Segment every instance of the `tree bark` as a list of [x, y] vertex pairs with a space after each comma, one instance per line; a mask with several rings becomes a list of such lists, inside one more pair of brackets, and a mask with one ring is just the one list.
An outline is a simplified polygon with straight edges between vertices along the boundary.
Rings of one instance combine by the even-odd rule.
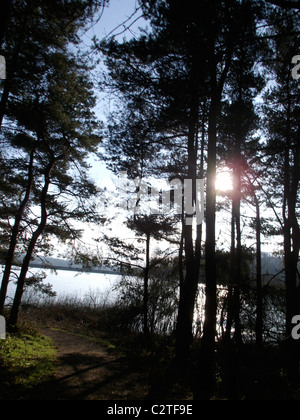
[[207, 191], [206, 218], [206, 234], [205, 257], [206, 279], [206, 291], [205, 318], [202, 342], [200, 358], [200, 370], [198, 376], [199, 383], [195, 395], [196, 399], [208, 400], [212, 394], [214, 387], [215, 357], [216, 318], [217, 308], [216, 251], [215, 247], [216, 243], [216, 191], [215, 187], [216, 173], [216, 164], [217, 118], [219, 101], [212, 97], [212, 101], [209, 118], [208, 143]]
[[256, 310], [256, 345], [260, 350], [263, 346], [263, 303], [262, 280], [262, 265], [261, 242], [261, 227], [260, 206], [257, 197], [255, 197], [256, 205], [256, 284], [257, 292], [256, 290], [257, 295], [256, 302], [257, 309]]
[[44, 231], [45, 227], [46, 227], [48, 214], [47, 213], [47, 197], [50, 184], [50, 175], [54, 165], [57, 159], [53, 157], [47, 167], [45, 171], [44, 180], [44, 186], [41, 195], [40, 203], [41, 207], [41, 215], [40, 222], [36, 230], [33, 234], [31, 239], [25, 256], [23, 262], [17, 284], [17, 287], [14, 299], [13, 304], [8, 322], [8, 326], [11, 328], [15, 327], [18, 321], [19, 312], [24, 290], [27, 275], [29, 268], [30, 263], [37, 241]]
[[2, 47], [7, 29], [10, 15], [11, 5], [11, 0], [2, 0], [1, 8], [0, 23], [0, 49], [1, 51]]
[[[184, 244], [186, 271], [185, 281], [181, 281], [180, 296], [176, 334], [176, 362], [178, 366], [184, 367], [188, 359], [190, 347], [193, 341], [193, 323], [195, 303], [199, 279], [199, 274], [200, 260], [198, 263], [199, 253], [194, 247], [193, 232], [193, 226], [186, 221], [193, 218], [194, 214], [185, 214], [183, 221], [183, 232]], [[191, 87], [190, 85], [191, 99], [189, 122], [188, 145], [188, 178], [192, 184], [192, 205], [196, 208], [197, 203], [196, 192], [197, 176], [198, 138], [199, 98], [199, 90], [200, 76], [198, 52], [193, 58], [191, 73]], [[197, 229], [196, 248], [199, 241], [198, 236], [199, 232]]]
[[146, 341], [149, 337], [149, 330], [148, 315], [149, 291], [149, 282], [150, 260], [150, 244], [151, 236], [148, 232], [146, 240], [146, 264], [144, 272], [144, 298], [143, 307], [144, 329], [144, 334]]
[[4, 309], [5, 302], [9, 280], [13, 263], [17, 241], [18, 236], [21, 222], [25, 209], [28, 204], [30, 198], [33, 181], [33, 168], [35, 148], [30, 153], [30, 160], [28, 170], [28, 178], [26, 190], [25, 195], [16, 214], [15, 219], [14, 225], [12, 231], [9, 248], [5, 263], [5, 267], [1, 285], [0, 296], [0, 314], [2, 314]]
[[196, 387], [195, 396], [196, 399], [209, 400], [215, 388], [215, 370], [216, 366], [215, 353], [216, 326], [217, 320], [217, 279], [216, 256], [216, 189], [215, 185], [216, 177], [217, 149], [217, 120], [220, 110], [221, 99], [225, 84], [232, 60], [234, 48], [234, 39], [228, 46], [224, 68], [219, 80], [217, 76], [217, 59], [215, 56], [215, 40], [211, 39], [209, 49], [211, 53], [209, 60], [209, 67], [211, 82], [211, 100], [209, 113], [208, 130], [207, 182], [206, 219], [205, 269], [206, 271], [206, 293], [205, 318], [200, 357], [200, 366], [198, 372], [198, 383]]
[[24, 41], [28, 24], [28, 17], [30, 12], [31, 6], [30, 1], [25, 10], [21, 24], [20, 30], [18, 34], [14, 48], [12, 52], [11, 60], [7, 61], [7, 72], [6, 79], [4, 82], [4, 86], [3, 91], [1, 96], [0, 107], [0, 132], [2, 129], [3, 119], [4, 119], [9, 98], [14, 81], [14, 76], [17, 71], [19, 63], [19, 59]]
[[232, 256], [233, 288], [233, 316], [235, 327], [234, 338], [237, 345], [242, 345], [242, 336], [240, 318], [240, 296], [242, 273], [242, 253], [241, 230], [241, 162], [242, 158], [241, 153], [241, 147], [242, 139], [238, 133], [235, 144], [235, 149], [233, 177], [233, 189], [232, 212], [232, 217], [233, 221], [232, 225], [233, 233]]
[[[287, 117], [286, 138], [284, 160], [284, 197], [283, 201], [284, 241], [284, 253], [286, 286], [286, 329], [288, 358], [287, 369], [288, 377], [291, 382], [297, 381], [299, 374], [299, 345], [291, 336], [293, 327], [292, 322], [293, 317], [299, 314], [300, 307], [299, 302], [299, 294], [297, 290], [297, 281], [298, 263], [300, 243], [300, 232], [296, 212], [297, 201], [299, 182], [299, 153], [300, 149], [299, 142], [299, 138], [296, 139], [297, 143], [293, 148], [291, 134], [292, 130], [291, 117], [291, 107], [292, 101], [290, 87], [287, 85]], [[294, 161], [294, 165], [292, 168], [290, 157], [293, 152]]]

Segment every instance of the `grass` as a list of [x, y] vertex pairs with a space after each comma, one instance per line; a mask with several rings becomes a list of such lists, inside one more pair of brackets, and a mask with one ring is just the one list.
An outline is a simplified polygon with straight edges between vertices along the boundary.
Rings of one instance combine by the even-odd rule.
[[55, 365], [57, 354], [53, 344], [51, 340], [41, 335], [30, 327], [23, 326], [19, 332], [15, 334], [8, 334], [6, 340], [0, 340], [0, 400], [11, 399], [16, 399], [20, 400], [25, 399], [36, 389], [51, 378], [55, 371]]

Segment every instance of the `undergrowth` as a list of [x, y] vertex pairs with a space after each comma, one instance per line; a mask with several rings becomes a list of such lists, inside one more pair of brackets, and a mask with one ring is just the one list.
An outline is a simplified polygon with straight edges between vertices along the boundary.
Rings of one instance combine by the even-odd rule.
[[23, 325], [16, 334], [7, 334], [6, 340], [0, 340], [0, 400], [14, 399], [20, 400], [25, 399], [36, 389], [51, 378], [55, 371], [55, 364], [57, 355], [52, 341], [38, 333], [35, 329]]

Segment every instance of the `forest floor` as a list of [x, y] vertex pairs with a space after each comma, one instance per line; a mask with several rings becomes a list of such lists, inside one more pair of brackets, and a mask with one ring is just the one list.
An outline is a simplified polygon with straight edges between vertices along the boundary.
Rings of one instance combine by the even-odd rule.
[[103, 339], [87, 337], [74, 333], [42, 326], [31, 326], [27, 324], [23, 324], [18, 331], [7, 335], [6, 340], [0, 340], [0, 400], [145, 400], [149, 392], [148, 374], [141, 364], [133, 364], [131, 359], [129, 358], [113, 345]]
[[[8, 340], [0, 340], [0, 400], [102, 400], [106, 401], [131, 400], [145, 400], [149, 399], [185, 401], [193, 399], [193, 393], [200, 342], [196, 340], [191, 351], [191, 361], [185, 369], [178, 371], [171, 368], [175, 352], [174, 337], [153, 335], [146, 341], [143, 335], [131, 332], [128, 328], [116, 328], [116, 314], [121, 317], [115, 307], [97, 312], [80, 307], [64, 306], [28, 308], [22, 312], [19, 331], [15, 334], [8, 335]], [[219, 348], [217, 356], [217, 387], [213, 399], [254, 400], [300, 400], [300, 384], [289, 384], [284, 370], [287, 357], [284, 347], [266, 346], [260, 353], [254, 345], [249, 344], [237, 351], [235, 347]]]
[[145, 373], [140, 371], [134, 370], [125, 359], [114, 354], [102, 344], [93, 339], [60, 331], [42, 328], [39, 328], [39, 332], [45, 336], [51, 339], [57, 348], [57, 352], [56, 371], [54, 377], [48, 382], [42, 385], [38, 393], [39, 398], [51, 400], [118, 400], [143, 399], [147, 396], [148, 390], [145, 378]]
[[[19, 322], [19, 331], [9, 336], [0, 346], [0, 400], [102, 400], [106, 401], [129, 400], [147, 400], [160, 383], [161, 375], [165, 376], [174, 355], [173, 338], [153, 336], [147, 342], [142, 334], [133, 333], [126, 329], [108, 327], [114, 318], [114, 310], [96, 312], [67, 305], [62, 307], [48, 308], [37, 308], [29, 307], [22, 311]], [[185, 381], [174, 386], [168, 395], [169, 399], [177, 401], [191, 399], [192, 394]], [[47, 370], [43, 369], [46, 364]]]

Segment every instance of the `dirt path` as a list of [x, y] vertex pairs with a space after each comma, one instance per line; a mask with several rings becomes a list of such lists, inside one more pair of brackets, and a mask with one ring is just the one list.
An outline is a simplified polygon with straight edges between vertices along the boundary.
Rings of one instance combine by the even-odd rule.
[[86, 338], [62, 332], [45, 329], [39, 329], [42, 334], [52, 339], [58, 349], [58, 354], [57, 369], [55, 378], [42, 387], [37, 394], [41, 394], [43, 399], [54, 400], [128, 400], [143, 399], [146, 397], [148, 390], [145, 379], [141, 373], [135, 372], [128, 365], [124, 359], [119, 359], [115, 356], [109, 353], [107, 349], [100, 344]]

